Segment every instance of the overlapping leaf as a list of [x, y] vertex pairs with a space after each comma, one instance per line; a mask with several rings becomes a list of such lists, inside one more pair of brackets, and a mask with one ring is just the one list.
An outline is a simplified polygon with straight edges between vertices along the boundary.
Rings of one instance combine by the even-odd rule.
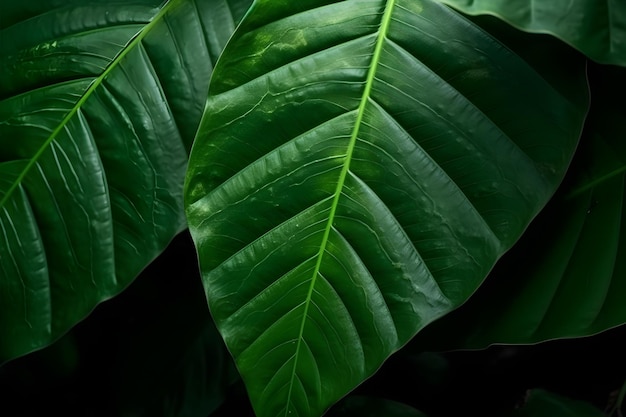
[[[26, 2], [2, 2], [0, 25], [0, 154], [0, 363], [48, 344], [91, 311], [97, 303], [118, 293], [146, 266], [185, 225], [182, 207], [182, 184], [190, 145], [203, 109], [212, 63], [234, 29], [233, 16], [226, 1], [163, 0], [141, 0], [104, 2], [30, 0]], [[246, 1], [233, 2], [241, 14]]]
[[[467, 300], [499, 258], [516, 240], [560, 183], [577, 143], [586, 108], [569, 101], [510, 50], [448, 8], [429, 0], [277, 1], [256, 1], [222, 56], [214, 72], [206, 112], [192, 151], [186, 186], [187, 216], [198, 251], [211, 311], [245, 381], [256, 412], [260, 416], [317, 416], [366, 378], [425, 325]], [[586, 84], [583, 76], [572, 88], [584, 103]]]
[[621, 81], [626, 74], [622, 68], [594, 67], [592, 89], [593, 105], [584, 136], [564, 186], [537, 219], [520, 242], [494, 271], [487, 282], [468, 303], [421, 334], [419, 342], [438, 349], [463, 348], [481, 348], [496, 343], [532, 343], [559, 338], [589, 336], [626, 323], [626, 308], [622, 297], [626, 289], [626, 147], [626, 131], [621, 107], [613, 105], [626, 93], [626, 87]]
[[522, 0], [437, 0], [472, 15], [485, 14], [494, 15], [523, 30], [532, 32], [552, 34], [576, 48], [598, 62], [626, 66], [626, 2], [619, 0], [558, 0], [544, 1]]

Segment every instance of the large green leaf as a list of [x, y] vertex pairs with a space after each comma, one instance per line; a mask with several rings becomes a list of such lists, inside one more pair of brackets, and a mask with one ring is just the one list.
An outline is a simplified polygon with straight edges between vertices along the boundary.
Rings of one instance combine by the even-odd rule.
[[594, 67], [592, 82], [593, 105], [586, 127], [586, 132], [565, 182], [555, 197], [534, 222], [518, 244], [494, 270], [485, 284], [469, 302], [457, 311], [430, 326], [418, 338], [417, 344], [427, 345], [429, 349], [480, 348], [496, 343], [533, 343], [557, 338], [589, 336], [626, 323], [626, 306], [622, 297], [626, 290], [626, 168], [626, 126], [623, 122], [623, 108], [615, 105], [626, 93], [626, 85], [621, 82], [626, 75], [626, 70], [616, 67]]
[[[186, 208], [212, 313], [246, 383], [254, 408], [259, 416], [316, 416], [378, 369], [382, 362], [428, 323], [459, 305], [476, 289], [500, 255], [512, 245], [559, 185], [578, 141], [586, 105], [570, 102], [506, 47], [447, 7], [429, 0], [279, 1], [256, 1], [227, 46], [213, 74], [205, 115], [192, 151], [186, 186]], [[580, 102], [586, 103], [586, 81], [571, 86]]]
[[[234, 18], [225, 1], [174, 0], [161, 4], [163, 0], [143, 0], [100, 2], [85, 0], [31, 0], [23, 2], [2, 2], [0, 42], [0, 242], [0, 362], [47, 345], [91, 311], [97, 303], [118, 293], [146, 266], [185, 225], [181, 194], [188, 154], [204, 105], [212, 63], [234, 29]], [[246, 1], [233, 1], [242, 15]]]
[[498, 17], [518, 28], [531, 32], [551, 34], [561, 39], [584, 53], [592, 59], [602, 63], [626, 66], [626, 3], [622, 0], [556, 0], [544, 1], [522, 0], [437, 0], [472, 15], [490, 14]]

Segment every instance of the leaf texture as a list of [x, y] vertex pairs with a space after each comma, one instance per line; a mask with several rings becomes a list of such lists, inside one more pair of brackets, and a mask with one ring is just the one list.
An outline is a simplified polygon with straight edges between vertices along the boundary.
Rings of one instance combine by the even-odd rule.
[[0, 363], [49, 344], [84, 317], [100, 302], [120, 292], [186, 225], [182, 205], [182, 189], [188, 154], [206, 98], [212, 63], [234, 29], [234, 17], [225, 1], [155, 0], [112, 1], [105, 4], [88, 1], [47, 1], [5, 2], [0, 7], [1, 22], [0, 43], [0, 155]]
[[[188, 222], [197, 247], [210, 309], [244, 379], [257, 416], [317, 416], [379, 368], [383, 361], [427, 324], [464, 302], [482, 281], [500, 255], [514, 243], [559, 184], [574, 152], [586, 110], [568, 101], [509, 49], [450, 9], [432, 1], [396, 0], [310, 1], [256, 1], [227, 46], [213, 74], [206, 110], [192, 151], [185, 191]], [[585, 82], [575, 88], [585, 98]]]
[[511, 0], [507, 1], [489, 0], [437, 0], [470, 15], [488, 14], [496, 16], [522, 30], [537, 33], [544, 33], [554, 35], [582, 52], [597, 62], [625, 66], [626, 64], [626, 3], [621, 0], [554, 0], [549, 2], [528, 0]]

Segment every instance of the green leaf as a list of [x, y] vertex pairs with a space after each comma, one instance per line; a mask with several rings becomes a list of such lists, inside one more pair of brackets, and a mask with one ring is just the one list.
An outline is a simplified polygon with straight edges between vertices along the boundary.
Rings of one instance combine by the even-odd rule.
[[[313, 1], [286, 2], [256, 1], [227, 46], [213, 74], [205, 113], [192, 153], [186, 181], [186, 207], [190, 229], [197, 247], [210, 309], [243, 378], [258, 416], [317, 416], [379, 368], [383, 361], [429, 323], [464, 302], [482, 281], [500, 255], [513, 244], [560, 183], [578, 141], [587, 106], [570, 102], [506, 47], [450, 9], [432, 1], [398, 0]], [[586, 81], [583, 76], [572, 87], [580, 101], [586, 103]], [[582, 67], [567, 69], [581, 74]]]
[[182, 205], [182, 188], [188, 153], [204, 107], [211, 65], [235, 27], [226, 1], [158, 0], [115, 1], [98, 4], [88, 1], [31, 0], [24, 2], [2, 2], [0, 42], [0, 202], [0, 363], [51, 343], [91, 311], [96, 304], [119, 293], [186, 225]]
[[626, 66], [626, 2], [619, 0], [558, 0], [544, 1], [522, 0], [437, 0], [470, 15], [491, 14], [522, 30], [553, 35], [567, 43], [597, 62]]
[[626, 94], [626, 86], [620, 82], [626, 75], [626, 70], [616, 67], [594, 67], [592, 74], [592, 95], [595, 99], [586, 127], [586, 132], [565, 182], [555, 197], [534, 222], [521, 240], [493, 271], [486, 283], [468, 303], [452, 314], [433, 324], [420, 335], [417, 344], [427, 345], [430, 349], [482, 348], [495, 343], [534, 343], [557, 338], [589, 336], [626, 323], [626, 311], [622, 296], [626, 290], [626, 258], [622, 255], [626, 249], [626, 127], [623, 123], [623, 112], [613, 104]]
[[552, 417], [556, 416], [561, 417], [602, 417], [606, 415], [603, 412], [592, 405], [586, 402], [571, 399], [539, 389], [529, 391], [527, 402], [522, 408], [511, 414], [511, 417]]

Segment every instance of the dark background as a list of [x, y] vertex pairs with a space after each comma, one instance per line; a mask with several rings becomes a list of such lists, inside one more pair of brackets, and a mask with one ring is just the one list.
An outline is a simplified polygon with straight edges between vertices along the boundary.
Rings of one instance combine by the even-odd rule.
[[[149, 266], [122, 294], [98, 306], [93, 313], [59, 341], [48, 348], [10, 362], [0, 368], [0, 415], [4, 417], [61, 415], [68, 416], [185, 416], [240, 417], [253, 416], [243, 385], [218, 334], [211, 321], [199, 275], [193, 245], [186, 231], [174, 239], [166, 251]], [[386, 398], [410, 405], [434, 417], [461, 416], [501, 416], [524, 404], [528, 389], [541, 388], [575, 399], [587, 401], [604, 410], [626, 379], [626, 327], [622, 326], [598, 335], [581, 339], [561, 340], [526, 346], [495, 346], [478, 351], [421, 352], [411, 344], [391, 357], [376, 374], [356, 389], [353, 394]]]

